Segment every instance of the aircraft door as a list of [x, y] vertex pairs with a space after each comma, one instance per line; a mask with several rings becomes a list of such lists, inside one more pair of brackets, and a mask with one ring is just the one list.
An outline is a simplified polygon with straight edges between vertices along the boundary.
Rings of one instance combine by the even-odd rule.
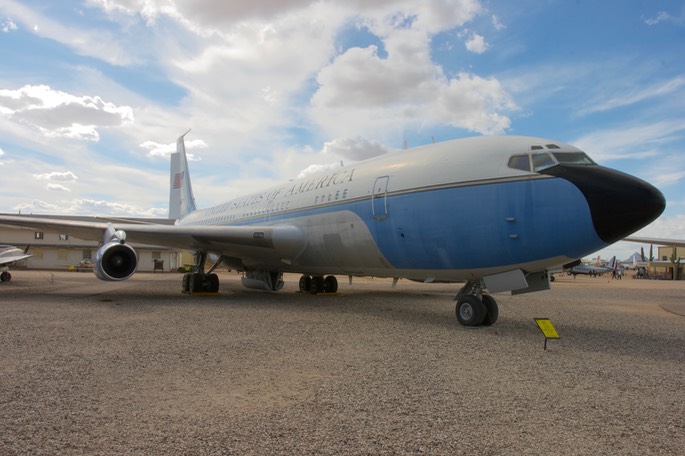
[[375, 220], [379, 221], [384, 220], [388, 217], [387, 194], [389, 176], [380, 176], [375, 179], [374, 185], [372, 191], [372, 197], [371, 201], [372, 205], [372, 214]]

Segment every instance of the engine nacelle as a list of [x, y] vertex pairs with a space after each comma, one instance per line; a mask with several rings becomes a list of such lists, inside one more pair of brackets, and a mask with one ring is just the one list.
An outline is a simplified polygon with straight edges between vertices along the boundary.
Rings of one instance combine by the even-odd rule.
[[249, 271], [246, 271], [245, 276], [241, 280], [242, 285], [246, 288], [270, 291], [278, 291], [284, 286], [284, 282], [282, 279], [283, 274], [278, 271], [272, 271], [253, 270]]
[[114, 241], [101, 245], [96, 254], [93, 267], [93, 271], [100, 280], [113, 281], [125, 280], [132, 276], [137, 268], [138, 259], [135, 250], [129, 245]]

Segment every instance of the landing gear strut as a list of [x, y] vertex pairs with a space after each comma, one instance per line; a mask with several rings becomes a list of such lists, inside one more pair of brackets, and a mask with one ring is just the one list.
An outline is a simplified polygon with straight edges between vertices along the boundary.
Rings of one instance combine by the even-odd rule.
[[203, 251], [196, 254], [196, 271], [191, 273], [184, 274], [182, 282], [182, 292], [189, 294], [204, 292], [215, 293], [219, 291], [219, 280], [218, 275], [213, 272], [223, 259], [221, 256], [206, 273], [204, 270], [204, 266], [208, 253]]
[[321, 276], [316, 276], [302, 275], [299, 281], [299, 289], [301, 292], [305, 292], [313, 294], [324, 293], [336, 293], [338, 289], [338, 283], [336, 277], [331, 275], [325, 277]]
[[461, 325], [467, 326], [492, 325], [497, 321], [499, 312], [497, 303], [492, 296], [483, 293], [483, 288], [480, 282], [470, 282], [465, 284], [456, 297], [457, 302], [455, 310], [457, 319]]

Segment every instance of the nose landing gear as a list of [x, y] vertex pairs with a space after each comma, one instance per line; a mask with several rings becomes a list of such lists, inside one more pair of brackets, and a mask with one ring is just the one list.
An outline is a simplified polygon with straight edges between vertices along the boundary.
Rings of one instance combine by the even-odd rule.
[[492, 296], [483, 293], [482, 285], [478, 282], [467, 282], [457, 295], [456, 298], [457, 302], [455, 310], [457, 319], [459, 323], [465, 326], [488, 326], [493, 324], [497, 321], [499, 312], [497, 303]]

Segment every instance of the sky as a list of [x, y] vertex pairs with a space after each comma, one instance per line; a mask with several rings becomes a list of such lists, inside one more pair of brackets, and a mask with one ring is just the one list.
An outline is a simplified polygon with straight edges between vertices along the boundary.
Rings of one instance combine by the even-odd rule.
[[[475, 135], [530, 135], [570, 143], [584, 150], [598, 163], [633, 174], [657, 186], [666, 196], [667, 208], [659, 219], [638, 233], [643, 236], [685, 239], [685, 5], [682, 1], [580, 0], [348, 0], [344, 1], [260, 0], [229, 2], [218, 0], [0, 0], [0, 212], [18, 213], [167, 217], [169, 158], [178, 137], [190, 129], [186, 142], [197, 206], [206, 207], [343, 161], [349, 163], [403, 148]], [[598, 253], [626, 258], [641, 246], [622, 241]]]

